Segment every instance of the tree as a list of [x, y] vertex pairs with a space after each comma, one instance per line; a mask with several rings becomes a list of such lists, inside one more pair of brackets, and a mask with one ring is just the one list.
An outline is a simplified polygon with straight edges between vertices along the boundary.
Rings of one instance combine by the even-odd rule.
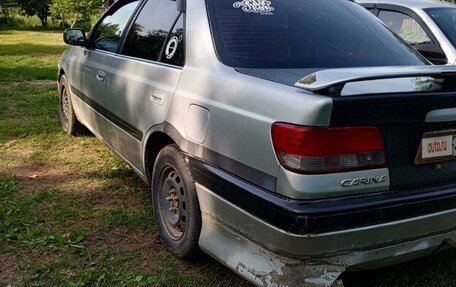
[[15, 5], [17, 4], [12, 3], [12, 0], [0, 0], [0, 4], [1, 8], [0, 10], [0, 14], [4, 14], [6, 17], [6, 21], [8, 25], [10, 21], [10, 7]]
[[41, 20], [42, 26], [46, 27], [47, 25], [48, 16], [50, 16], [50, 10], [51, 0], [17, 0], [17, 1], [19, 5], [26, 15], [31, 16], [35, 16], [35, 15]]
[[107, 6], [108, 7], [115, 3], [117, 1], [115, 0], [106, 0], [105, 3]]
[[62, 19], [63, 22], [67, 22], [72, 28], [79, 20], [83, 19], [88, 20], [94, 15], [98, 15], [100, 7], [103, 5], [103, 0], [53, 0], [50, 11], [54, 17]]

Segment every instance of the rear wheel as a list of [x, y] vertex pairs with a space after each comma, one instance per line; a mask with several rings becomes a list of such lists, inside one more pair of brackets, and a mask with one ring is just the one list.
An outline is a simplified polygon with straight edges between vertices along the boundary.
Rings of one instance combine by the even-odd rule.
[[201, 230], [201, 213], [195, 186], [191, 172], [183, 154], [176, 145], [171, 145], [164, 148], [159, 154], [156, 161], [152, 178], [152, 191], [153, 205], [155, 217], [162, 241], [165, 247], [177, 256], [181, 258], [187, 258], [196, 255], [199, 251], [198, 242]]
[[63, 131], [68, 134], [74, 136], [81, 135], [86, 133], [86, 128], [78, 120], [74, 111], [73, 106], [71, 100], [71, 96], [68, 87], [68, 82], [66, 76], [62, 75], [60, 80], [59, 111], [60, 120]]

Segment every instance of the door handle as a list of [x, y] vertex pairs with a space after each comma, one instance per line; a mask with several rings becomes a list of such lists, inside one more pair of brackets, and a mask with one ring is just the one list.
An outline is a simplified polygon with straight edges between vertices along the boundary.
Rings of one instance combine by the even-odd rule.
[[103, 71], [98, 71], [96, 75], [97, 80], [101, 82], [104, 82], [106, 75], [107, 74]]

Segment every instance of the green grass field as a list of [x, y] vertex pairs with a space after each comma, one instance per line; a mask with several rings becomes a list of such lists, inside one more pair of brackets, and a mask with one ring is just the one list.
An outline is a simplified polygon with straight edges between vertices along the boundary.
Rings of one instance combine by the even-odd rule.
[[[94, 137], [71, 138], [60, 131], [58, 119], [58, 101], [55, 84], [58, 58], [65, 48], [59, 33], [0, 31], [0, 286], [227, 286], [250, 286], [236, 275], [211, 259], [205, 257], [197, 262], [179, 260], [170, 255], [159, 242], [151, 213], [148, 187], [140, 181], [132, 171]], [[384, 269], [345, 275], [346, 286], [456, 286], [456, 252], [447, 252], [417, 261]]]

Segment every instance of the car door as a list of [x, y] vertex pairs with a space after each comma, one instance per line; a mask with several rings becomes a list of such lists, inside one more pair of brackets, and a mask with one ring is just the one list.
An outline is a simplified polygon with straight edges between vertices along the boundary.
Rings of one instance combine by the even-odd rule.
[[76, 75], [71, 81], [72, 85], [71, 89], [77, 100], [75, 102], [77, 111], [81, 121], [93, 132], [106, 141], [109, 141], [106, 129], [105, 110], [105, 91], [106, 87], [107, 73], [120, 43], [122, 35], [135, 9], [138, 5], [140, 1], [136, 1], [125, 1], [115, 5], [103, 16], [90, 35], [88, 45], [79, 51], [77, 63], [73, 70]]
[[108, 79], [106, 108], [107, 118], [107, 127], [112, 147], [132, 165], [140, 171], [143, 171], [141, 156], [142, 143], [145, 133], [152, 127], [163, 122], [167, 113], [171, 99], [178, 82], [184, 63], [184, 14], [177, 10], [176, 1], [168, 0], [148, 0], [144, 5], [131, 26], [120, 54], [116, 55], [109, 72]]
[[441, 49], [439, 43], [425, 23], [412, 11], [401, 7], [382, 5], [375, 6], [378, 10], [378, 18], [399, 36], [425, 56], [430, 61], [435, 64], [447, 64], [447, 60], [444, 55], [442, 56], [442, 52], [438, 53]]

